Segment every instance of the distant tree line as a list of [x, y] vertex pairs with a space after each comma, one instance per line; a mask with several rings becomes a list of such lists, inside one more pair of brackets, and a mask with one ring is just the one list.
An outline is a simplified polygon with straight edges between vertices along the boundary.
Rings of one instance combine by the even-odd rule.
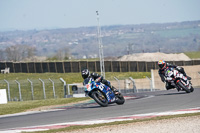
[[0, 61], [19, 61], [26, 60], [24, 59], [30, 58], [36, 55], [36, 48], [32, 46], [24, 45], [19, 44], [21, 45], [16, 45], [10, 46], [6, 48], [4, 49], [6, 50], [0, 50]]
[[68, 60], [69, 58], [70, 53], [69, 55], [69, 49], [67, 48], [61, 48], [57, 50], [55, 54], [51, 57], [47, 58], [47, 60], [51, 61], [51, 60], [55, 61], [56, 60]]
[[[35, 61], [37, 61], [37, 57], [36, 59], [37, 53], [37, 49], [33, 46], [31, 46], [19, 44], [20, 45], [13, 45], [6, 48], [4, 50], [0, 49], [0, 61], [12, 61], [16, 62], [21, 61], [33, 61], [32, 59], [34, 58], [34, 62]], [[57, 52], [50, 57], [46, 59], [48, 60], [68, 60], [69, 58], [69, 49], [67, 48], [61, 48], [55, 51]]]

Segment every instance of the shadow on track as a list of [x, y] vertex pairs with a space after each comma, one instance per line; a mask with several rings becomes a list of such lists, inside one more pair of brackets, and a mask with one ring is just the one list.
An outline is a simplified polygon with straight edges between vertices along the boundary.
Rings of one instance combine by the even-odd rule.
[[116, 104], [110, 104], [106, 107], [103, 107], [97, 104], [93, 106], [87, 106], [81, 107], [82, 109], [91, 108], [105, 108], [115, 106], [120, 106]]

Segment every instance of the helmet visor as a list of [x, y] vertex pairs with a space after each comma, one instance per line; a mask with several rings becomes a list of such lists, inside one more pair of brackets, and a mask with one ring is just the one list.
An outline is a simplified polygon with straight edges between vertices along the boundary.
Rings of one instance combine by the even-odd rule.
[[159, 67], [162, 69], [163, 68], [165, 64], [159, 64]]
[[84, 79], [88, 78], [88, 74], [83, 74], [82, 77]]

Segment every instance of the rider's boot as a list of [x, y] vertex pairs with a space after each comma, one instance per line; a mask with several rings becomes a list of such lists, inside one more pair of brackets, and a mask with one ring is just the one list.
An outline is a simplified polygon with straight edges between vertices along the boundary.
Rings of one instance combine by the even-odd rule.
[[110, 87], [111, 89], [116, 95], [119, 94], [119, 91], [113, 86]]
[[191, 80], [192, 78], [190, 76], [186, 76], [188, 80]]
[[167, 81], [165, 85], [166, 89], [167, 90], [174, 89], [174, 86], [170, 85], [172, 84], [168, 82]]

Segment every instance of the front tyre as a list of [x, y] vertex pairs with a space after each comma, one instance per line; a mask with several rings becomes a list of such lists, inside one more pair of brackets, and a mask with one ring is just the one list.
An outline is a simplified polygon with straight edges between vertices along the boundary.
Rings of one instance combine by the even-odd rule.
[[108, 101], [104, 95], [103, 92], [102, 92], [98, 90], [99, 91], [93, 91], [91, 95], [94, 100], [101, 106], [104, 107], [108, 106]]
[[190, 92], [193, 92], [194, 90], [194, 89], [191, 85]]
[[185, 93], [190, 93], [191, 92], [187, 87], [183, 85], [181, 81], [180, 81], [176, 84], [185, 91], [187, 92]]
[[120, 105], [124, 104], [125, 100], [122, 94], [120, 92], [117, 96], [116, 94], [116, 104]]

